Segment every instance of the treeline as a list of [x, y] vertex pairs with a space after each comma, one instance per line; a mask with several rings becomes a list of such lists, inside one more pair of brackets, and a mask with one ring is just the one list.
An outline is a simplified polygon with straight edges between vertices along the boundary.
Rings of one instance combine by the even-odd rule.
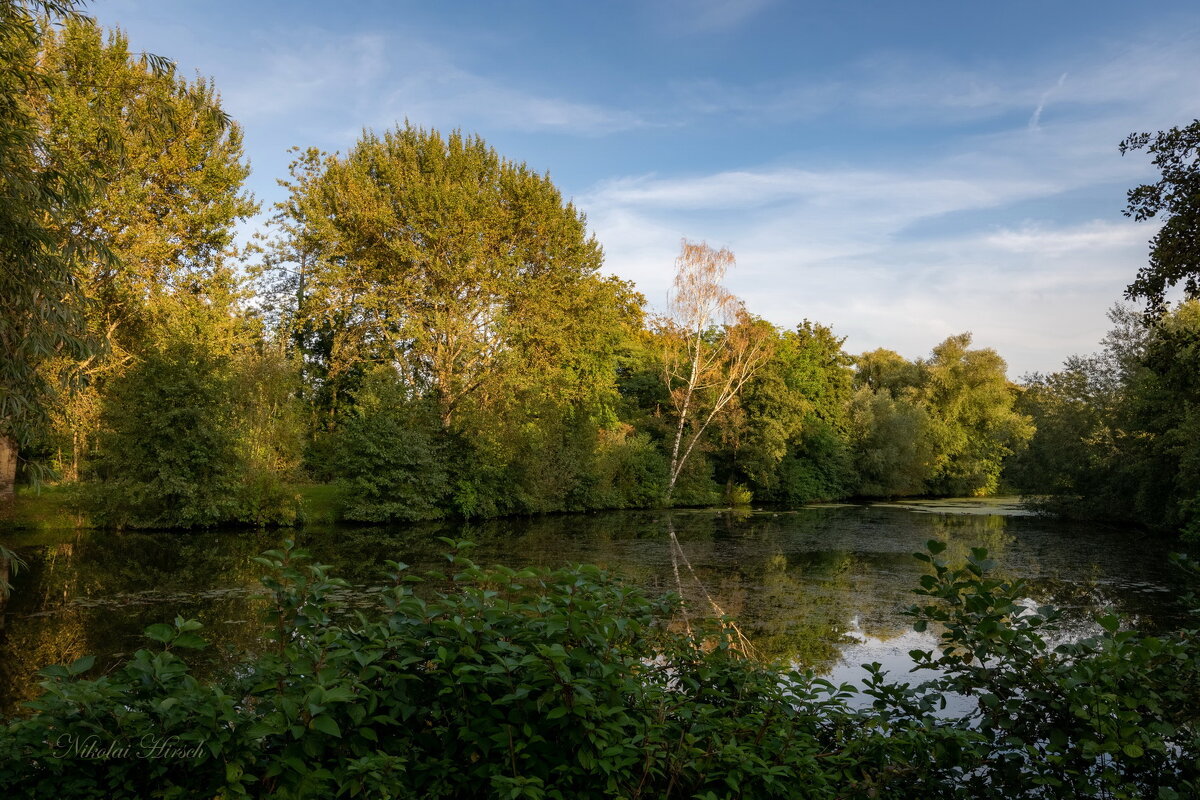
[[1164, 532], [1181, 532], [1187, 539], [1200, 539], [1200, 235], [1200, 119], [1188, 125], [1154, 133], [1135, 133], [1120, 144], [1121, 154], [1144, 149], [1161, 175], [1159, 181], [1130, 189], [1125, 214], [1137, 220], [1160, 219], [1161, 226], [1150, 242], [1150, 258], [1127, 289], [1126, 298], [1146, 303], [1142, 310], [1118, 306], [1109, 315], [1114, 325], [1096, 355], [1070, 358], [1059, 372], [1029, 377], [1018, 408], [1034, 420], [1037, 430], [1027, 449], [1011, 465], [1013, 483], [1049, 511], [1078, 518], [1131, 523]]
[[602, 251], [577, 210], [545, 175], [503, 158], [478, 137], [400, 126], [379, 136], [368, 132], [344, 155], [297, 150], [284, 200], [250, 248], [235, 249], [234, 229], [259, 210], [242, 186], [247, 171], [238, 124], [228, 120], [212, 87], [130, 51], [125, 37], [74, 18], [60, 29], [40, 30], [29, 58], [40, 76], [25, 99], [46, 170], [89, 176], [87, 202], [63, 206], [52, 223], [61, 243], [83, 236], [94, 248], [71, 263], [72, 334], [85, 346], [32, 358], [40, 383], [25, 390], [41, 414], [9, 428], [26, 464], [50, 464], [61, 481], [81, 484], [87, 506], [101, 524], [156, 527], [296, 521], [298, 484], [335, 483], [348, 520], [403, 520], [759, 499], [795, 503], [865, 494], [983, 493], [996, 489], [1004, 457], [1030, 433], [997, 355], [954, 336], [919, 363], [882, 350], [854, 360], [830, 328], [810, 322], [786, 331], [754, 317], [720, 285], [733, 254], [686, 242], [668, 316], [654, 317], [631, 284], [601, 274]]
[[1148, 321], [1126, 307], [1117, 307], [1110, 316], [1115, 324], [1097, 355], [1069, 358], [1059, 372], [1030, 376], [1018, 407], [1035, 420], [1037, 430], [1027, 449], [1012, 462], [1010, 474], [1017, 489], [1039, 498], [1040, 507], [1064, 516], [1139, 524], [1163, 531], [1181, 531], [1186, 538], [1200, 539], [1200, 302], [1192, 300]]
[[[1154, 493], [1166, 471], [1197, 471], [1182, 416], [1194, 389], [1187, 309], [1133, 327], [1145, 341], [1129, 373], [1035, 377], [1025, 388], [1009, 383], [1001, 356], [961, 333], [914, 362], [886, 349], [851, 356], [831, 328], [812, 321], [787, 330], [757, 318], [722, 286], [734, 254], [685, 240], [666, 314], [655, 315], [632, 284], [602, 274], [603, 255], [584, 218], [544, 174], [504, 158], [478, 137], [402, 125], [381, 134], [367, 132], [344, 154], [297, 149], [283, 200], [249, 246], [235, 247], [235, 230], [261, 210], [246, 190], [241, 134], [208, 81], [185, 79], [159, 58], [131, 52], [125, 38], [58, 6], [66, 24], [50, 28], [20, 3], [4, 3], [6, 77], [4, 214], [0, 397], [0, 496], [22, 479], [52, 478], [73, 486], [98, 524], [180, 528], [224, 523], [289, 524], [303, 518], [298, 487], [327, 484], [342, 519], [378, 521], [755, 501], [793, 504], [859, 496], [978, 495], [1013, 486], [1066, 508], [1076, 496], [1106, 514], [1170, 525], [1188, 522], [1196, 491], [1181, 477], [1169, 496]], [[1146, 491], [1122, 507], [1134, 463]], [[1123, 441], [1116, 449], [1104, 444], [1101, 427]]]

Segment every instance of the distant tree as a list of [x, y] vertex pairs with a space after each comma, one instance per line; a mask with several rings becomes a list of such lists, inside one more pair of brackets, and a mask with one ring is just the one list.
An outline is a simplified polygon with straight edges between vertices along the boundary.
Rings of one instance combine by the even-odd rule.
[[851, 404], [851, 418], [855, 434], [855, 465], [860, 481], [856, 494], [872, 497], [887, 497], [920, 495], [928, 492], [928, 483], [934, 473], [937, 454], [933, 432], [935, 424], [926, 408], [910, 392], [895, 396], [887, 389], [873, 390], [864, 384], [857, 391]]
[[848, 413], [853, 390], [853, 358], [843, 350], [843, 339], [821, 324], [806, 320], [794, 330], [777, 331], [770, 358], [747, 384], [736, 407], [719, 422], [720, 453], [726, 467], [736, 472], [734, 481], [748, 483], [756, 498], [791, 503], [800, 503], [844, 497], [855, 491], [848, 432]]
[[1113, 481], [1112, 470], [1130, 429], [1129, 402], [1131, 387], [1142, 380], [1149, 332], [1141, 315], [1129, 307], [1116, 305], [1108, 313], [1114, 326], [1103, 339], [1101, 352], [1087, 356], [1070, 355], [1060, 370], [1047, 374], [1033, 374], [1023, 378], [1016, 409], [1031, 418], [1035, 434], [1006, 467], [1006, 477], [1024, 495], [1041, 498], [1043, 505], [1066, 514], [1092, 517], [1121, 516], [1120, 501], [1105, 488]]
[[694, 449], [716, 417], [731, 406], [746, 384], [765, 363], [770, 354], [774, 333], [771, 326], [753, 319], [745, 309], [744, 304], [721, 284], [726, 272], [735, 262], [733, 253], [727, 249], [715, 250], [705, 243], [694, 243], [684, 239], [677, 259], [674, 286], [668, 301], [669, 316], [662, 320], [662, 335], [665, 342], [663, 368], [676, 418], [672, 445], [666, 498], [669, 502], [679, 478]]
[[1128, 310], [1116, 309], [1110, 316], [1116, 327], [1105, 337], [1103, 351], [1090, 357], [1070, 357], [1060, 372], [1029, 378], [1019, 406], [1033, 417], [1037, 430], [1028, 450], [1013, 461], [1012, 478], [1024, 494], [1035, 496], [1042, 507], [1065, 516], [1122, 522], [1167, 532], [1181, 532], [1185, 537], [1200, 540], [1200, 321], [1200, 300], [1189, 300], [1164, 313], [1149, 326], [1134, 322]]
[[931, 358], [910, 362], [894, 352], [880, 349], [859, 356], [856, 380], [860, 388], [854, 403], [863, 494], [899, 495], [904, 494], [973, 495], [995, 492], [1005, 460], [1033, 434], [1029, 419], [1014, 409], [1018, 391], [1007, 381], [1005, 361], [991, 348], [971, 349], [970, 333], [951, 336], [934, 348]]
[[991, 494], [997, 489], [1004, 461], [1034, 433], [1029, 419], [1015, 410], [1016, 391], [1007, 379], [1005, 361], [991, 348], [970, 349], [971, 334], [963, 333], [949, 338], [934, 348], [932, 358], [921, 363], [924, 374], [921, 395], [934, 421], [938, 453], [937, 467], [930, 483], [930, 489], [934, 494], [953, 495]]
[[1125, 290], [1129, 299], [1145, 299], [1150, 311], [1157, 315], [1166, 311], [1166, 290], [1182, 282], [1186, 298], [1200, 298], [1200, 119], [1190, 124], [1151, 134], [1146, 132], [1132, 134], [1119, 145], [1121, 154], [1143, 149], [1152, 155], [1152, 162], [1162, 175], [1156, 183], [1142, 185], [1130, 190], [1125, 215], [1141, 221], [1164, 216], [1162, 227], [1152, 239], [1148, 264], [1140, 269], [1136, 278]]

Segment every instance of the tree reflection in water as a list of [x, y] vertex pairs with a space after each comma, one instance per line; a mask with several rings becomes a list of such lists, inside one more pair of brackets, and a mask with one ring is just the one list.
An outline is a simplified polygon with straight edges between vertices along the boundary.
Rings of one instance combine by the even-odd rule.
[[[29, 565], [13, 578], [14, 595], [0, 611], [0, 710], [8, 714], [36, 692], [36, 670], [92, 652], [103, 670], [140, 646], [143, 627], [179, 616], [199, 618], [214, 646], [199, 655], [199, 673], [223, 668], [236, 653], [259, 647], [261, 598], [254, 556], [291, 535], [356, 588], [342, 597], [347, 606], [369, 601], [361, 590], [379, 580], [385, 559], [402, 560], [420, 568], [442, 565], [443, 536], [476, 542], [472, 557], [478, 562], [541, 566], [593, 562], [654, 593], [681, 592], [688, 609], [708, 613], [713, 602], [735, 619], [760, 655], [843, 675], [842, 654], [856, 664], [912, 649], [907, 621], [901, 614], [923, 569], [911, 556], [931, 537], [948, 542], [951, 560], [963, 558], [971, 547], [986, 547], [1005, 572], [1028, 579], [1038, 601], [1064, 606], [1083, 633], [1098, 609], [1112, 609], [1131, 616], [1147, 629], [1178, 620], [1177, 584], [1165, 557], [1167, 548], [1123, 534], [1027, 517], [980, 513], [940, 513], [881, 505], [768, 510], [694, 510], [623, 512], [488, 521], [483, 523], [310, 529], [298, 532], [238, 530], [187, 534], [59, 530], [29, 534], [10, 543]], [[676, 584], [669, 533], [673, 529], [687, 564]]]

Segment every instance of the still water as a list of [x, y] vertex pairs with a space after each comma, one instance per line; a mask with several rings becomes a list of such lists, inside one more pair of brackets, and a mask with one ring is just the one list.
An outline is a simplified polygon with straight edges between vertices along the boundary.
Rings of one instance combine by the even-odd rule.
[[[930, 538], [948, 542], [951, 560], [961, 560], [972, 547], [986, 547], [1004, 574], [1028, 580], [1032, 599], [1066, 608], [1073, 628], [1085, 633], [1098, 612], [1115, 611], [1126, 616], [1131, 627], [1153, 629], [1180, 622], [1183, 584], [1167, 560], [1168, 547], [1115, 529], [1061, 523], [1027, 515], [1010, 502], [966, 500], [929, 503], [812, 506], [794, 510], [699, 510], [610, 512], [464, 524], [324, 528], [293, 532], [238, 530], [183, 534], [60, 530], [20, 533], [5, 540], [29, 565], [15, 576], [13, 596], [0, 610], [0, 714], [9, 713], [38, 692], [36, 671], [43, 666], [97, 654], [99, 669], [110, 668], [142, 644], [142, 628], [180, 615], [200, 619], [215, 646], [198, 657], [198, 672], [218, 670], [261, 643], [259, 616], [265, 605], [253, 557], [291, 535], [335, 574], [362, 588], [379, 582], [385, 560], [400, 560], [421, 568], [443, 564], [441, 535], [476, 542], [472, 557], [478, 562], [552, 567], [576, 563], [595, 563], [654, 593], [679, 592], [698, 614], [711, 608], [709, 598], [735, 619], [759, 652], [828, 673], [837, 681], [856, 679], [860, 664], [877, 660], [897, 674], [907, 669], [909, 649], [933, 647], [931, 634], [914, 634], [902, 612], [924, 567], [910, 556]], [[683, 552], [672, 556], [670, 529], [675, 531]]]

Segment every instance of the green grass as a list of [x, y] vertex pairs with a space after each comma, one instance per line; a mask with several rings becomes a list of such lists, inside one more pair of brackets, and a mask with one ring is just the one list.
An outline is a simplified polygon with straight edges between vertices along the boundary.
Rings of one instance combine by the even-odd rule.
[[342, 517], [344, 501], [343, 493], [340, 488], [332, 484], [311, 484], [295, 486], [301, 497], [301, 517], [305, 524], [328, 524], [340, 521]]
[[36, 530], [70, 529], [87, 526], [87, 519], [76, 510], [74, 486], [19, 487], [13, 505], [8, 509], [0, 511], [0, 519], [9, 528]]
[[[18, 488], [15, 500], [11, 508], [0, 511], [0, 525], [9, 530], [26, 532], [64, 530], [90, 526], [88, 518], [77, 510], [75, 498], [78, 490], [76, 486], [68, 485], [51, 486], [45, 485], [37, 489], [26, 486]], [[301, 497], [301, 518], [304, 524], [326, 525], [341, 521], [344, 500], [342, 491], [333, 484], [311, 484], [294, 487]]]

